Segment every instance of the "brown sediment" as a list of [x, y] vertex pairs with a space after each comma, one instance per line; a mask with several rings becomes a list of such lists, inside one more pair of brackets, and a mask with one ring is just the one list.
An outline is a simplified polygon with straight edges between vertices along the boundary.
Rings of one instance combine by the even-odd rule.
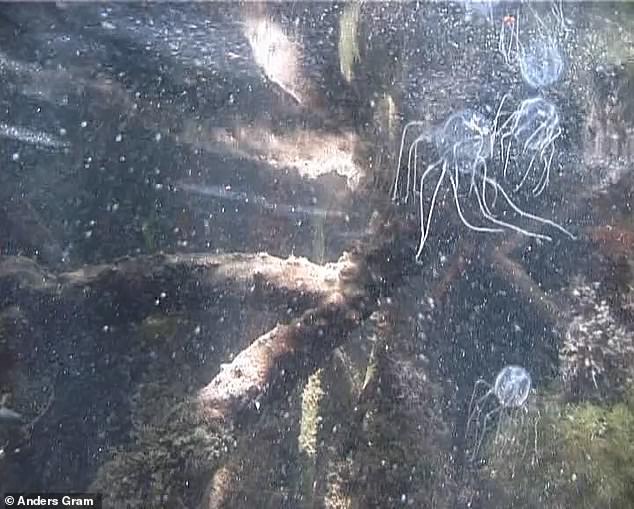
[[598, 247], [602, 254], [610, 258], [628, 257], [630, 258], [634, 257], [634, 227], [626, 224], [618, 224], [614, 225], [590, 226], [584, 230], [589, 240]]

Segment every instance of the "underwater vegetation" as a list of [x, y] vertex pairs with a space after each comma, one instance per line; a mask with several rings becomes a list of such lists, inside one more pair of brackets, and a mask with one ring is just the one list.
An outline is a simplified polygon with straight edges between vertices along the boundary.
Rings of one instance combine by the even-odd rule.
[[607, 408], [588, 403], [577, 407], [569, 413], [562, 427], [564, 432], [565, 451], [586, 496], [585, 506], [604, 507], [619, 507], [631, 506], [634, 501], [634, 390], [630, 390], [625, 401], [612, 405]]
[[[628, 323], [628, 309], [630, 305], [632, 278], [626, 266], [623, 272], [617, 276], [622, 288], [606, 299], [605, 294], [605, 284], [596, 283], [590, 284], [586, 281], [580, 280], [573, 284], [570, 299], [571, 316], [559, 352], [560, 374], [566, 390], [567, 399], [574, 401], [598, 400], [603, 401], [623, 398], [623, 392], [634, 380], [633, 370], [634, 348], [634, 333]], [[610, 248], [616, 253], [616, 248]]]
[[486, 445], [487, 463], [480, 474], [489, 478], [487, 482], [490, 495], [498, 497], [506, 503], [521, 502], [523, 507], [551, 507], [555, 508], [574, 507], [588, 508], [611, 507], [620, 508], [631, 507], [634, 503], [634, 387], [630, 386], [624, 398], [620, 401], [609, 404], [590, 403], [562, 404], [544, 397], [537, 408], [531, 411], [534, 416], [534, 428], [527, 427], [508, 431], [515, 433], [522, 432], [536, 435], [536, 450], [530, 450], [529, 455], [520, 454], [521, 440], [511, 447], [500, 449], [492, 441]]

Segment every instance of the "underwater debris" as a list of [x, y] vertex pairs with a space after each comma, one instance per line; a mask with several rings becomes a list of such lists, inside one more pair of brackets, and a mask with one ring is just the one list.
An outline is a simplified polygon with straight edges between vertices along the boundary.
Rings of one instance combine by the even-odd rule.
[[572, 294], [574, 314], [565, 334], [560, 352], [561, 372], [569, 397], [575, 400], [614, 397], [618, 396], [621, 389], [634, 380], [634, 330], [620, 323], [611, 305], [600, 296], [600, 283], [589, 284], [582, 282], [572, 287]]
[[586, 233], [591, 241], [596, 244], [602, 253], [606, 256], [610, 258], [633, 256], [634, 250], [634, 231], [626, 225], [606, 225], [604, 226], [593, 226], [586, 228]]
[[238, 191], [232, 190], [231, 186], [209, 185], [198, 185], [184, 182], [182, 183], [177, 183], [178, 189], [187, 192], [219, 199], [240, 202], [245, 204], [249, 204], [285, 217], [314, 217], [334, 219], [335, 218], [347, 218], [348, 214], [340, 210], [334, 210], [312, 205], [279, 203], [269, 200], [263, 196], [243, 191]]

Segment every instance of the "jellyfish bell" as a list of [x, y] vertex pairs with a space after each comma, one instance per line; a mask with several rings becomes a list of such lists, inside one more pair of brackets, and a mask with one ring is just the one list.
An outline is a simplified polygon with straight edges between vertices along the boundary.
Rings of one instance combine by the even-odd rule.
[[528, 401], [532, 386], [532, 380], [530, 374], [523, 366], [511, 365], [502, 368], [492, 384], [483, 379], [476, 380], [469, 406], [465, 437], [467, 442], [471, 460], [477, 459], [481, 448], [489, 432], [493, 431], [492, 443], [499, 449], [503, 448], [510, 442], [515, 442], [517, 437], [509, 436], [509, 430], [526, 431], [522, 429], [528, 409]]
[[[478, 165], [483, 163], [492, 154], [493, 142], [493, 134], [491, 122], [483, 115], [473, 110], [467, 109], [452, 114], [439, 128], [429, 127], [424, 121], [410, 121], [403, 128], [396, 171], [396, 175], [392, 189], [392, 199], [396, 201], [401, 200], [408, 202], [410, 196], [417, 193], [417, 187], [419, 183], [418, 160], [418, 151], [421, 144], [428, 143], [435, 147], [436, 151], [445, 162], [453, 169], [463, 173], [471, 174]], [[403, 187], [402, 182], [401, 168], [407, 160], [407, 176]], [[413, 137], [410, 133], [416, 130], [418, 134]], [[411, 140], [408, 146], [407, 139]]]
[[500, 404], [507, 408], [516, 408], [524, 405], [529, 395], [532, 384], [530, 375], [526, 369], [520, 366], [509, 365], [505, 367], [498, 373], [493, 386], [495, 394]]
[[483, 164], [490, 155], [493, 131], [491, 121], [478, 111], [468, 109], [453, 114], [446, 120], [441, 129], [437, 131], [434, 141], [439, 154], [443, 155], [450, 160], [456, 170], [470, 175], [477, 170], [478, 165]]
[[528, 85], [535, 89], [542, 89], [550, 86], [558, 81], [561, 77], [564, 70], [564, 59], [563, 54], [557, 42], [552, 36], [546, 35], [540, 35], [533, 38], [529, 38], [528, 42], [520, 45], [519, 58], [519, 62], [520, 72], [523, 79]]

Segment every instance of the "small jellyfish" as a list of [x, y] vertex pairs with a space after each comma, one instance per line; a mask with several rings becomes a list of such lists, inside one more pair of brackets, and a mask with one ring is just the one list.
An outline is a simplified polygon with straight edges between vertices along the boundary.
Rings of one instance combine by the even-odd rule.
[[[511, 429], [522, 429], [516, 425], [521, 424], [528, 410], [528, 400], [532, 385], [531, 376], [525, 368], [517, 365], [508, 365], [501, 369], [492, 385], [483, 379], [476, 380], [470, 402], [466, 430], [466, 443], [471, 444], [470, 451], [472, 461], [476, 459], [479, 451], [492, 422], [497, 419], [493, 443], [499, 447], [505, 447], [504, 441], [510, 439], [506, 430]], [[524, 444], [527, 449], [528, 443]]]
[[[501, 54], [505, 63], [510, 67], [519, 64], [520, 73], [525, 82], [534, 89], [543, 89], [557, 82], [563, 74], [564, 68], [564, 56], [554, 32], [529, 4], [529, 9], [533, 16], [529, 16], [528, 24], [532, 28], [526, 29], [526, 19], [522, 20], [522, 28], [520, 32], [520, 23], [521, 11], [519, 7], [515, 13], [505, 15], [502, 19], [499, 35], [498, 50]], [[561, 25], [563, 17], [563, 7], [559, 9], [552, 8], [556, 24]]]
[[503, 162], [503, 177], [507, 178], [510, 163], [518, 164], [527, 163], [522, 176], [515, 188], [516, 192], [520, 190], [530, 175], [535, 166], [541, 167], [541, 174], [533, 190], [534, 196], [539, 196], [549, 184], [552, 161], [555, 153], [555, 142], [562, 134], [558, 110], [552, 103], [538, 96], [522, 101], [517, 110], [512, 113], [499, 129], [500, 146]]
[[543, 89], [553, 84], [559, 80], [563, 73], [564, 67], [564, 59], [560, 48], [556, 41], [552, 36], [542, 34], [536, 37], [530, 38], [528, 42], [520, 45], [519, 60], [520, 71], [523, 79], [530, 86], [535, 89]]

